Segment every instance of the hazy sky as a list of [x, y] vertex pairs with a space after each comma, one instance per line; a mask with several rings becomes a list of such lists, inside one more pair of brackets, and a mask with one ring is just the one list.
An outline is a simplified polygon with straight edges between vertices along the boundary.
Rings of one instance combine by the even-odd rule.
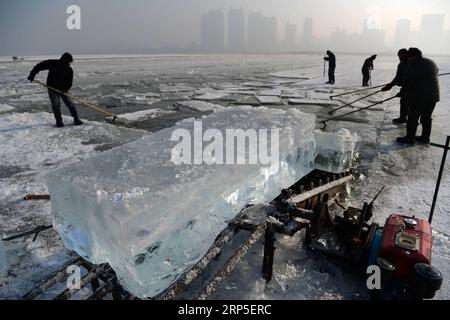
[[[406, 18], [411, 20], [413, 29], [419, 29], [421, 15], [428, 13], [441, 13], [446, 15], [445, 28], [450, 30], [450, 0], [444, 0], [32, 0], [0, 0], [0, 55], [23, 55], [56, 53], [66, 50], [84, 53], [104, 51], [113, 53], [122, 49], [156, 47], [175, 45], [186, 45], [200, 40], [200, 16], [210, 9], [225, 9], [241, 7], [247, 11], [260, 11], [266, 15], [278, 17], [280, 37], [284, 29], [284, 24], [288, 21], [298, 25], [298, 31], [302, 30], [304, 17], [311, 16], [314, 20], [314, 36], [319, 37], [327, 36], [338, 27], [343, 27], [349, 32], [360, 32], [369, 8], [379, 8], [381, 27], [386, 30], [388, 45], [392, 39], [397, 19]], [[82, 12], [82, 31], [70, 31], [66, 29], [66, 8], [72, 4], [80, 5]]]

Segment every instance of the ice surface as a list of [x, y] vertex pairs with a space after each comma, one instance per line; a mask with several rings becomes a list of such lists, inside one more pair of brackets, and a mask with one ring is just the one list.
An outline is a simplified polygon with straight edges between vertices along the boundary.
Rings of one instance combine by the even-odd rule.
[[276, 96], [257, 96], [256, 98], [261, 104], [266, 105], [281, 105], [283, 104], [283, 100], [280, 97]]
[[119, 122], [126, 123], [130, 123], [139, 121], [143, 121], [150, 118], [153, 119], [165, 114], [169, 114], [174, 113], [174, 111], [166, 110], [162, 110], [157, 108], [155, 109], [151, 109], [139, 111], [131, 113], [121, 114], [117, 115], [118, 119]]
[[178, 103], [177, 102], [176, 106], [186, 107], [192, 109], [202, 112], [217, 111], [222, 109], [225, 108], [219, 105], [203, 101], [182, 101]]
[[353, 163], [355, 146], [358, 139], [357, 135], [352, 134], [346, 129], [341, 129], [335, 133], [329, 133], [318, 131], [316, 131], [316, 143], [317, 143], [315, 159], [315, 168], [329, 172], [340, 173], [351, 169]]
[[[443, 149], [418, 146], [406, 148], [395, 143], [396, 137], [405, 135], [404, 128], [392, 125], [391, 120], [398, 117], [398, 99], [386, 104], [386, 112], [376, 112], [377, 108], [359, 114], [356, 118], [369, 119], [371, 125], [345, 121], [345, 127], [357, 132], [361, 139], [359, 147], [363, 175], [353, 183], [351, 204], [358, 207], [373, 196], [384, 185], [388, 186], [375, 203], [375, 217], [380, 224], [392, 212], [419, 216], [426, 219], [431, 204]], [[322, 66], [316, 55], [219, 55], [205, 57], [206, 56], [175, 56], [109, 59], [99, 57], [77, 60], [77, 84], [84, 85], [103, 83], [101, 89], [105, 95], [123, 96], [112, 83], [147, 96], [148, 84], [139, 84], [135, 79], [148, 79], [149, 73], [157, 81], [172, 85], [181, 82], [189, 82], [194, 88], [216, 82], [231, 83], [237, 88], [250, 79], [266, 79], [273, 83], [273, 78], [264, 73], [268, 70], [283, 70], [303, 68], [303, 74], [316, 76], [312, 80], [298, 82], [289, 87], [302, 93], [332, 88], [322, 80]], [[8, 136], [0, 145], [7, 146], [0, 155], [10, 161], [7, 165], [20, 166], [24, 172], [0, 181], [0, 191], [15, 190], [8, 197], [11, 201], [0, 200], [7, 207], [0, 216], [0, 225], [4, 231], [25, 230], [50, 220], [50, 206], [47, 202], [29, 203], [18, 201], [24, 194], [46, 192], [47, 185], [41, 175], [51, 169], [77, 161], [102, 150], [105, 144], [113, 144], [120, 140], [114, 130], [123, 129], [116, 126], [92, 123], [92, 130], [84, 131], [68, 126], [62, 130], [52, 128], [54, 120], [50, 113], [41, 122], [19, 121], [18, 114], [0, 114], [0, 135]], [[277, 239], [277, 251], [274, 263], [274, 280], [267, 285], [260, 275], [262, 245], [258, 242], [240, 263], [238, 267], [219, 289], [213, 299], [354, 299], [354, 293], [362, 289], [360, 279], [351, 279], [352, 274], [334, 266], [331, 261], [313, 254], [302, 248], [303, 239], [299, 237], [297, 242], [290, 237]], [[10, 266], [9, 278], [0, 280], [0, 299], [17, 299], [58, 270], [72, 257], [62, 246], [52, 231], [39, 236], [36, 242], [28, 241], [27, 251], [21, 252], [20, 264]], [[36, 62], [20, 64], [0, 64], [0, 101], [16, 107], [19, 112], [31, 107], [37, 111], [48, 110], [48, 97], [43, 96], [47, 102], [34, 105], [31, 94], [43, 92], [41, 88], [23, 81], [23, 77]], [[435, 234], [433, 248], [433, 264], [445, 274], [443, 286], [436, 299], [450, 299], [450, 237]], [[448, 133], [448, 120], [450, 116], [450, 77], [441, 77], [442, 98], [435, 111], [432, 138], [433, 142], [443, 144]], [[338, 88], [333, 89], [335, 94], [352, 91], [360, 87], [360, 70], [353, 67], [356, 60], [360, 61], [364, 56], [342, 56], [339, 69]], [[450, 203], [450, 171], [445, 168], [434, 220], [434, 230], [449, 231], [448, 209]], [[397, 66], [397, 60], [385, 55], [383, 62], [373, 75], [374, 83], [381, 84], [392, 78]], [[450, 70], [449, 57], [435, 57], [440, 70]], [[319, 108], [307, 109], [319, 116], [326, 116], [327, 110]], [[338, 121], [328, 123], [329, 130], [340, 128], [344, 123]], [[22, 104], [12, 100], [20, 95], [27, 95]], [[186, 79], [175, 78], [180, 74], [185, 75], [191, 70], [195, 71]], [[387, 98], [395, 92], [380, 95], [380, 99]], [[363, 95], [353, 95], [347, 101], [355, 100]], [[103, 75], [95, 75], [92, 70], [102, 70]], [[192, 99], [170, 96], [177, 101]], [[26, 117], [32, 119], [40, 115], [33, 113]], [[252, 88], [241, 87], [240, 94]], [[103, 136], [108, 136], [108, 142], [101, 142]], [[62, 159], [59, 155], [69, 153]], [[94, 101], [88, 94], [85, 98]], [[51, 140], [45, 139], [51, 133]], [[80, 93], [74, 88], [76, 96]]]
[[282, 90], [279, 88], [275, 89], [272, 89], [264, 90], [260, 92], [259, 93], [260, 96], [276, 96], [280, 97], [282, 94]]
[[0, 102], [0, 114], [3, 113], [9, 112], [15, 110], [15, 108], [11, 106], [6, 104], [1, 104]]
[[315, 116], [302, 113], [296, 109], [282, 110], [262, 108], [231, 107], [203, 118], [203, 130], [213, 128], [225, 133], [225, 129], [234, 128], [242, 130], [280, 128], [279, 170], [261, 165], [175, 165], [171, 160], [172, 148], [179, 143], [170, 141], [174, 128], [193, 131], [193, 122], [185, 121], [172, 128], [168, 128], [74, 165], [56, 171], [48, 176], [48, 184], [56, 226], [66, 245], [94, 263], [110, 263], [127, 289], [138, 297], [153, 297], [169, 286], [204, 255], [216, 237], [239, 211], [249, 203], [264, 203], [276, 197], [282, 189], [288, 187], [312, 170], [315, 146]]
[[194, 99], [199, 100], [203, 100], [207, 101], [212, 100], [220, 100], [226, 98], [229, 94], [225, 92], [218, 92], [210, 91], [203, 94], [194, 98]]
[[309, 76], [305, 74], [304, 75], [304, 70], [300, 69], [298, 70], [294, 70], [282, 71], [271, 74], [271, 76], [282, 78], [299, 79], [309, 79]]

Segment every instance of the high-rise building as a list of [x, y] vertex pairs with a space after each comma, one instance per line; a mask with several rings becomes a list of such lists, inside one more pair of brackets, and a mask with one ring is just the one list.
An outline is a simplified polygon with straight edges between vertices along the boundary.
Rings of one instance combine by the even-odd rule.
[[228, 47], [230, 51], [237, 52], [241, 52], [245, 50], [245, 14], [243, 9], [230, 9], [228, 16]]
[[445, 15], [441, 14], [423, 14], [421, 22], [421, 26], [418, 35], [419, 39], [418, 40], [419, 46], [425, 54], [430, 53], [443, 53], [444, 41], [444, 25]]
[[211, 10], [206, 14], [202, 14], [201, 29], [201, 41], [203, 50], [210, 52], [219, 52], [223, 50], [225, 45], [225, 16], [223, 10]]
[[274, 17], [267, 17], [263, 16], [260, 12], [256, 13], [249, 13], [248, 18], [248, 30], [247, 49], [251, 51], [258, 52], [270, 52], [276, 50], [277, 40], [277, 19]]
[[402, 19], [397, 21], [394, 43], [395, 50], [402, 48], [407, 48], [411, 46], [412, 46], [411, 40], [411, 21], [406, 19]]
[[297, 34], [296, 25], [292, 24], [291, 24], [288, 22], [285, 27], [285, 32], [284, 45], [285, 49], [290, 50], [294, 50], [296, 45], [296, 40]]
[[383, 30], [375, 28], [369, 28], [367, 21], [365, 19], [364, 24], [363, 31], [360, 44], [360, 48], [356, 51], [367, 53], [372, 53], [376, 54], [385, 50], [385, 33]]
[[308, 18], [305, 18], [303, 30], [303, 42], [302, 40], [303, 46], [303, 50], [308, 50], [312, 49], [313, 45], [313, 19], [310, 17], [306, 17]]
[[344, 52], [349, 50], [348, 44], [347, 33], [345, 29], [341, 28], [337, 28], [332, 34], [330, 38], [330, 40], [329, 47], [336, 51], [342, 51]]

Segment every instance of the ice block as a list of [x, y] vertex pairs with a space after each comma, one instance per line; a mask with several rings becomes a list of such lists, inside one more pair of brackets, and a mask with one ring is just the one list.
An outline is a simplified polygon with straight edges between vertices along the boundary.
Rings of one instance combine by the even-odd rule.
[[[315, 116], [292, 109], [285, 110], [245, 107], [229, 107], [202, 118], [202, 129], [205, 134], [210, 128], [223, 133], [225, 138], [227, 129], [279, 132], [279, 154], [277, 166], [265, 164], [261, 161], [255, 164], [174, 164], [171, 154], [180, 141], [172, 141], [176, 129], [184, 130], [192, 135], [193, 151], [197, 150], [194, 120], [178, 122], [175, 126], [143, 137], [135, 141], [104, 152], [94, 157], [57, 170], [49, 174], [47, 178], [56, 228], [68, 248], [95, 264], [109, 263], [126, 289], [138, 297], [154, 297], [168, 287], [200, 260], [229, 221], [249, 203], [257, 204], [271, 201], [285, 189], [313, 170], [315, 150]], [[245, 144], [245, 154], [248, 158], [256, 150]], [[231, 150], [236, 153], [237, 141], [231, 149], [224, 146], [224, 154]], [[276, 149], [269, 138], [268, 155]], [[208, 144], [204, 141], [204, 151]]]
[[316, 133], [316, 144], [315, 167], [318, 169], [329, 172], [340, 173], [347, 171], [352, 168], [353, 164], [355, 147], [358, 140], [357, 136], [346, 129], [341, 129], [335, 133], [330, 133], [318, 131]]

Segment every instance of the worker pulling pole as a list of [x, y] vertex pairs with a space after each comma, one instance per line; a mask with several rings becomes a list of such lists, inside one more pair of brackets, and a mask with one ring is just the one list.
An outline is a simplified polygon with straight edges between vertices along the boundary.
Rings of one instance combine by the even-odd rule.
[[63, 92], [55, 88], [49, 86], [37, 80], [33, 80], [33, 82], [37, 83], [48, 89], [68, 97], [80, 103], [80, 104], [90, 108], [97, 111], [98, 112], [103, 114], [106, 116], [111, 117], [113, 118], [112, 122], [114, 122], [117, 118], [117, 116], [111, 113], [106, 111], [99, 108], [94, 105], [80, 99], [68, 93]]
[[321, 121], [321, 124], [323, 124], [323, 126], [322, 130], [326, 128], [327, 124], [327, 122], [336, 120], [352, 114], [369, 109], [374, 107], [375, 106], [379, 105], [394, 99], [397, 98], [397, 95], [381, 101], [380, 101], [371, 105], [367, 107], [362, 108], [339, 116], [327, 119], [328, 120]]
[[[73, 58], [71, 54], [66, 52], [62, 55], [60, 59], [54, 59], [42, 61], [35, 66], [30, 73], [27, 79], [31, 82], [37, 83], [48, 89], [49, 96], [53, 112], [56, 122], [56, 127], [62, 128], [64, 125], [60, 108], [61, 108], [61, 99], [69, 110], [74, 120], [74, 125], [79, 126], [83, 124], [78, 115], [76, 108], [71, 99], [73, 99], [86, 106], [113, 118], [113, 123], [117, 118], [117, 116], [111, 113], [105, 111], [91, 104], [81, 100], [73, 96], [68, 93], [73, 84], [73, 70], [71, 66], [73, 62]], [[34, 79], [39, 72], [48, 70], [47, 84], [45, 84]]]
[[351, 102], [344, 105], [340, 107], [330, 111], [329, 114], [332, 115], [337, 111], [338, 111], [348, 106], [352, 106], [354, 103], [358, 102], [367, 98], [375, 95], [383, 91], [380, 90], [363, 97]]

